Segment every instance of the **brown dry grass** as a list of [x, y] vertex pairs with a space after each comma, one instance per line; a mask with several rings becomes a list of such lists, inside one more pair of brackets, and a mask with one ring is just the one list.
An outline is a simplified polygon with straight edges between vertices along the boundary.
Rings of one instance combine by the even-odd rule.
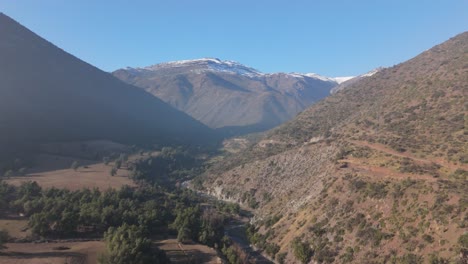
[[210, 247], [199, 244], [179, 244], [177, 239], [165, 239], [157, 242], [158, 247], [166, 252], [172, 263], [192, 263], [191, 260], [194, 263], [209, 263], [213, 264], [218, 263], [222, 263], [221, 259], [217, 255], [216, 251]]
[[10, 237], [18, 239], [19, 238], [24, 238], [29, 236], [31, 232], [27, 229], [28, 225], [28, 221], [25, 217], [24, 219], [0, 219], [0, 230], [6, 230], [8, 233]]
[[[28, 174], [24, 176], [17, 176], [7, 179], [6, 182], [13, 185], [19, 185], [23, 182], [28, 181], [35, 181], [44, 188], [63, 188], [71, 190], [76, 190], [84, 188], [98, 188], [102, 190], [109, 188], [119, 188], [124, 185], [134, 186], [133, 182], [129, 177], [129, 170], [123, 165], [118, 171], [116, 176], [111, 176], [110, 171], [114, 164], [112, 162], [106, 165], [99, 161], [93, 160], [96, 153], [106, 154], [117, 153], [128, 153], [129, 147], [109, 141], [102, 140], [94, 141], [66, 142], [43, 145], [41, 154], [37, 155], [34, 160], [34, 166], [28, 169]], [[133, 161], [143, 157], [135, 153], [129, 157], [129, 161]], [[71, 164], [76, 161], [80, 164], [77, 171], [71, 169]], [[146, 153], [146, 156], [158, 156], [159, 152]], [[83, 145], [86, 146], [85, 150], [81, 149]]]
[[13, 177], [7, 180], [7, 183], [14, 185], [19, 185], [23, 182], [28, 181], [36, 181], [42, 188], [50, 188], [54, 187], [59, 188], [63, 188], [71, 190], [78, 190], [84, 188], [98, 188], [103, 190], [109, 188], [119, 188], [124, 185], [135, 185], [129, 177], [128, 178], [129, 172], [125, 169], [120, 169], [115, 177], [110, 175], [111, 166], [107, 166], [103, 164], [94, 164], [92, 165], [88, 165], [88, 168], [79, 168], [76, 172], [72, 169], [67, 169], [41, 172], [39, 173], [29, 174], [23, 177]]
[[412, 179], [425, 180], [434, 182], [438, 180], [430, 175], [425, 174], [423, 175], [406, 173], [402, 173], [388, 168], [383, 167], [371, 166], [367, 164], [360, 164], [360, 160], [354, 159], [349, 158], [341, 161], [348, 163], [348, 168], [353, 169], [354, 172], [357, 172], [363, 175], [366, 175], [374, 177], [377, 179], [391, 179], [404, 180], [409, 178]]
[[415, 161], [427, 164], [434, 163], [439, 165], [443, 167], [447, 167], [450, 171], [454, 171], [460, 169], [468, 170], [468, 165], [453, 162], [445, 160], [441, 158], [434, 158], [430, 157], [424, 158], [418, 158], [410, 153], [406, 152], [399, 152], [388, 147], [382, 144], [366, 142], [364, 141], [349, 140], [349, 142], [359, 146], [363, 146], [368, 147], [375, 150], [395, 156], [404, 158], [408, 158]]
[[92, 164], [92, 161], [86, 160], [78, 160], [83, 167], [81, 167], [76, 171], [72, 169], [55, 169], [58, 167], [62, 167], [66, 164], [70, 164], [77, 159], [50, 155], [41, 155], [38, 166], [31, 169], [32, 173], [25, 176], [19, 176], [6, 179], [7, 183], [19, 186], [22, 182], [31, 181], [35, 181], [44, 188], [50, 188], [54, 187], [59, 188], [63, 188], [71, 190], [78, 190], [84, 188], [98, 188], [102, 190], [109, 188], [119, 188], [124, 185], [128, 185], [133, 186], [134, 184], [129, 177], [129, 171], [125, 168], [119, 169], [116, 176], [111, 176], [110, 171], [113, 165], [112, 164], [106, 165], [102, 163], [98, 163]]
[[[6, 244], [7, 248], [0, 257], [0, 264], [61, 264], [65, 263], [74, 264], [92, 264], [97, 263], [98, 256], [105, 251], [105, 247], [104, 242], [98, 241], [90, 241], [86, 242], [75, 242], [53, 243], [41, 243], [37, 244], [31, 243], [12, 243]], [[67, 250], [53, 250], [58, 246], [71, 248]]]

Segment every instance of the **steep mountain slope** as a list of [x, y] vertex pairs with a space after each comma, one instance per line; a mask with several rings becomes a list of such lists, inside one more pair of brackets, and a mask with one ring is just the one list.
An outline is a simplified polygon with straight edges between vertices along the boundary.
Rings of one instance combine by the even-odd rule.
[[215, 165], [193, 185], [222, 199], [238, 202], [255, 210], [254, 221], [258, 229], [254, 241], [261, 247], [276, 244], [280, 247], [277, 256], [285, 257], [288, 263], [299, 262], [302, 253], [308, 253], [307, 257], [321, 263], [445, 263], [450, 260], [456, 263], [466, 263], [468, 252], [467, 238], [468, 226], [468, 146], [467, 142], [468, 48], [468, 31], [453, 38], [404, 63], [380, 71], [372, 76], [359, 80], [345, 89], [319, 102], [303, 112], [294, 119], [271, 131], [258, 141], [237, 154], [233, 154]]
[[207, 125], [213, 128], [222, 128], [226, 130], [243, 131], [259, 131], [271, 128], [293, 117], [299, 112], [329, 94], [331, 88], [337, 85], [337, 80], [313, 74], [287, 74], [283, 73], [269, 74], [264, 74], [254, 69], [232, 61], [222, 61], [218, 59], [197, 59], [199, 60], [179, 61], [159, 64], [143, 68], [129, 68], [117, 70], [112, 74], [126, 82], [141, 87], [159, 98]]
[[35, 34], [0, 12], [0, 127], [2, 151], [6, 143], [13, 148], [17, 148], [18, 143], [29, 145], [34, 142], [92, 139], [107, 139], [130, 143], [144, 142], [149, 144], [164, 142], [168, 144], [178, 142], [195, 143], [210, 137], [212, 130], [179, 111], [174, 109], [160, 100], [136, 87], [127, 84], [63, 51]]

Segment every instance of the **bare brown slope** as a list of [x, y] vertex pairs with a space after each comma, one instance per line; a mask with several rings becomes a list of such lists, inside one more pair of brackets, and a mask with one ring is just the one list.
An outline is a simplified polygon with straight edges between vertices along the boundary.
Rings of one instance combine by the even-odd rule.
[[211, 130], [183, 113], [173, 109], [160, 100], [136, 87], [127, 84], [63, 51], [35, 34], [5, 15], [0, 13], [0, 130], [2, 141], [37, 142], [62, 140], [101, 139], [105, 138], [127, 143], [148, 142], [171, 143], [178, 142], [195, 143], [210, 137]]
[[[399, 143], [412, 150], [417, 151], [426, 145], [432, 145], [448, 158], [456, 158], [441, 147], [449, 144], [453, 147], [465, 145], [462, 137], [456, 133], [463, 132], [466, 112], [466, 97], [468, 93], [468, 33], [464, 33], [437, 46], [406, 62], [381, 71], [373, 76], [355, 84], [349, 89], [309, 109], [290, 124], [274, 132], [277, 135], [289, 136], [298, 141], [307, 141], [306, 131], [316, 134], [320, 131], [333, 133], [344, 132], [354, 126], [367, 131], [368, 136], [397, 148]], [[287, 130], [293, 127], [299, 128], [302, 133], [292, 134]], [[433, 150], [425, 149], [426, 153], [433, 153]], [[455, 152], [461, 155], [461, 150]], [[345, 123], [345, 127], [340, 126]]]
[[457, 162], [467, 162], [466, 123], [468, 84], [468, 33], [463, 33], [431, 49], [408, 61], [393, 67], [384, 69], [372, 76], [361, 80], [345, 90], [328, 97], [309, 108], [289, 122], [265, 134], [265, 140], [276, 142], [257, 154], [261, 156], [265, 153], [273, 154], [295, 146], [299, 146], [317, 137], [330, 138], [355, 138], [382, 143], [400, 151], [411, 151], [425, 155], [431, 155]]
[[468, 82], [468, 33], [463, 33], [425, 52], [411, 60], [384, 70], [371, 77], [366, 78], [312, 106], [293, 120], [269, 132], [256, 143], [245, 150], [226, 158], [204, 175], [202, 189], [221, 198], [238, 202], [255, 210], [255, 222], [266, 241], [280, 245], [280, 252], [287, 253], [287, 263], [298, 263], [292, 248], [292, 239], [299, 239], [308, 245], [314, 253], [312, 259], [320, 263], [426, 263], [430, 261], [466, 261], [468, 250], [461, 237], [467, 232], [468, 200], [466, 121]]
[[202, 59], [194, 61], [165, 63], [144, 68], [130, 68], [117, 70], [112, 74], [126, 82], [141, 87], [152, 94], [205, 124], [213, 128], [223, 128], [227, 130], [236, 128], [253, 131], [262, 131], [278, 125], [292, 118], [298, 113], [319, 100], [329, 95], [330, 89], [337, 84], [333, 81], [328, 81], [301, 75], [279, 73], [275, 74], [263, 74], [237, 63], [221, 61], [217, 59]]

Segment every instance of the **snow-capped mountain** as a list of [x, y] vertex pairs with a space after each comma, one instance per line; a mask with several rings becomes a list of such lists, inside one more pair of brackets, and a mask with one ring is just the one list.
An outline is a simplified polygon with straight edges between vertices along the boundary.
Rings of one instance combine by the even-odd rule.
[[215, 58], [201, 58], [203, 59], [186, 60], [167, 62], [153, 65], [141, 68], [135, 68], [127, 67], [126, 70], [139, 72], [143, 72], [147, 71], [151, 72], [169, 70], [192, 72], [219, 72], [242, 75], [252, 77], [256, 77], [261, 76], [264, 74], [251, 67], [246, 66], [234, 61], [222, 60]]
[[[128, 67], [124, 69], [133, 72], [149, 72], [169, 70], [169, 69], [179, 71], [193, 72], [197, 73], [206, 72], [212, 72], [225, 73], [246, 76], [253, 78], [259, 78], [276, 74], [279, 73], [264, 73], [235, 61], [227, 60], [221, 60], [217, 58], [200, 58], [202, 59], [185, 60], [166, 62], [140, 68]], [[339, 84], [352, 78], [355, 76], [347, 77], [328, 77], [320, 75], [316, 73], [298, 73], [295, 72], [291, 73], [281, 73], [300, 78], [307, 77], [329, 82], [335, 82]]]
[[336, 77], [332, 79], [334, 80], [339, 84], [340, 84], [349, 80], [355, 78], [355, 76], [349, 76], [345, 77]]
[[[339, 85], [335, 86], [331, 91], [332, 94], [345, 89], [347, 88], [358, 81], [364, 78], [366, 78], [372, 76], [377, 73], [383, 69], [384, 68], [381, 67], [374, 69], [364, 74], [354, 77], [339, 77], [335, 78], [337, 81]], [[339, 82], [338, 79], [341, 78], [341, 79]]]
[[133, 68], [129, 67], [115, 71], [113, 75], [126, 82], [142, 88], [159, 98], [207, 125], [214, 128], [232, 129], [237, 132], [242, 131], [250, 132], [268, 129], [288, 120], [315, 102], [328, 95], [333, 87], [337, 86], [341, 82], [343, 77], [335, 78], [326, 77], [313, 73], [263, 73], [255, 69], [233, 61], [227, 61], [214, 58], [202, 58], [204, 59], [186, 60], [162, 63], [140, 68]]

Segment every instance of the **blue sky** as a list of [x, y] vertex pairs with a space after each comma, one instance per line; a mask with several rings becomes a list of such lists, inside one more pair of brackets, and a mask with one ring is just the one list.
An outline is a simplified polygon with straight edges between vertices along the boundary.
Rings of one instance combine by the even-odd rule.
[[244, 0], [155, 0], [151, 1], [93, 0], [68, 1], [62, 0], [0, 0], [0, 10], [43, 37], [76, 56], [104, 70], [109, 71], [128, 66], [145, 66], [165, 61], [211, 57], [237, 61], [265, 72], [314, 72], [328, 76], [342, 76], [357, 75], [380, 66], [391, 66], [411, 58], [423, 51], [459, 33], [468, 30], [468, 0], [462, 0], [327, 0], [250, 1]]

